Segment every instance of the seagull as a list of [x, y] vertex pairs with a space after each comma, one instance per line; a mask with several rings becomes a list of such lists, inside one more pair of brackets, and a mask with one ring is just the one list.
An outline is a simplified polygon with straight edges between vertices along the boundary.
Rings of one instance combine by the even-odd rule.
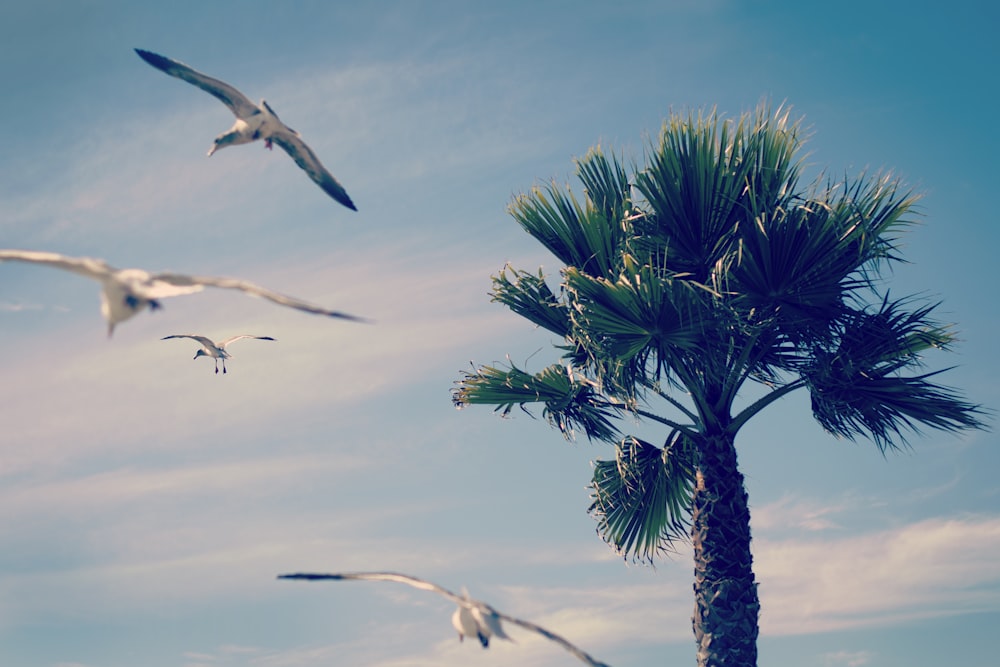
[[496, 613], [491, 611], [485, 611], [480, 607], [473, 604], [467, 590], [463, 587], [462, 594], [463, 601], [459, 603], [452, 617], [452, 624], [458, 632], [460, 643], [465, 636], [478, 638], [483, 648], [488, 648], [490, 636], [495, 636], [509, 641], [513, 641], [504, 631]]
[[318, 158], [297, 132], [283, 123], [266, 101], [262, 100], [259, 106], [229, 84], [206, 75], [180, 62], [152, 52], [136, 48], [136, 52], [144, 61], [167, 74], [191, 83], [217, 98], [229, 108], [236, 117], [236, 122], [230, 130], [218, 136], [208, 152], [209, 157], [218, 150], [230, 145], [246, 144], [263, 138], [267, 149], [273, 149], [272, 143], [277, 143], [315, 183], [334, 199], [348, 208], [357, 211], [356, 207], [343, 187], [321, 163]]
[[498, 611], [487, 603], [470, 598], [464, 588], [463, 595], [459, 595], [434, 583], [408, 575], [394, 572], [353, 572], [328, 574], [310, 573], [280, 574], [277, 579], [314, 580], [358, 580], [391, 581], [405, 584], [418, 589], [434, 592], [456, 603], [458, 607], [452, 616], [452, 622], [459, 634], [460, 641], [464, 636], [477, 636], [484, 649], [488, 648], [490, 635], [513, 641], [504, 631], [501, 625], [501, 620], [527, 629], [555, 642], [583, 662], [594, 667], [610, 667], [605, 663], [597, 660], [562, 637], [528, 621], [521, 620]]
[[160, 340], [179, 338], [189, 338], [198, 341], [203, 347], [196, 352], [194, 359], [196, 360], [201, 356], [207, 356], [215, 359], [215, 373], [219, 374], [218, 363], [221, 358], [222, 362], [222, 369], [223, 375], [227, 373], [225, 361], [233, 356], [226, 349], [227, 345], [238, 340], [250, 338], [251, 339], [274, 341], [274, 337], [248, 335], [248, 334], [233, 336], [217, 343], [206, 337], [198, 335], [186, 334], [180, 335], [169, 335]]
[[346, 313], [330, 310], [269, 290], [246, 281], [230, 278], [195, 276], [172, 273], [153, 274], [141, 269], [116, 269], [102, 260], [88, 257], [70, 257], [56, 253], [24, 250], [0, 250], [0, 261], [17, 261], [44, 265], [73, 272], [101, 283], [101, 312], [108, 324], [108, 336], [111, 337], [116, 325], [132, 317], [146, 307], [152, 310], [160, 309], [160, 299], [200, 292], [206, 287], [240, 290], [251, 296], [264, 298], [277, 304], [320, 315], [362, 322], [367, 320]]

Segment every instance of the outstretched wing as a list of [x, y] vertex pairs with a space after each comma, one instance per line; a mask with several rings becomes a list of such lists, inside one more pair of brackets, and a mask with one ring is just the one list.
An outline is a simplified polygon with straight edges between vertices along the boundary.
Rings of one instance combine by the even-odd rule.
[[249, 295], [266, 299], [280, 305], [314, 314], [360, 322], [368, 322], [366, 319], [339, 311], [332, 310], [317, 306], [301, 300], [269, 290], [252, 283], [238, 279], [183, 275], [163, 273], [152, 276], [153, 280], [180, 287], [197, 285], [227, 289], [239, 290]]
[[19, 250], [0, 250], [0, 261], [17, 261], [44, 265], [73, 272], [91, 279], [100, 281], [115, 273], [115, 269], [102, 260], [88, 257], [72, 257], [50, 252]]
[[357, 211], [356, 207], [344, 188], [322, 164], [307, 144], [296, 134], [281, 131], [272, 135], [271, 140], [280, 146], [313, 181], [331, 197], [349, 209]]
[[223, 350], [226, 346], [235, 341], [248, 338], [253, 339], [273, 341], [276, 340], [272, 337], [266, 336], [242, 335], [236, 335], [223, 340], [216, 345]]
[[391, 581], [405, 584], [418, 589], [425, 590], [437, 593], [459, 604], [467, 604], [468, 600], [447, 589], [428, 581], [407, 575], [393, 572], [357, 572], [353, 573], [318, 574], [314, 573], [302, 573], [279, 575], [278, 579], [319, 580], [358, 580]]
[[[203, 336], [187, 334], [183, 334], [181, 335], [169, 335], [160, 339], [163, 340], [178, 338], [189, 338], [197, 341], [208, 349], [216, 347], [215, 343], [210, 339]], [[218, 347], [222, 347], [221, 343]]]
[[152, 52], [136, 48], [137, 53], [144, 61], [167, 74], [191, 83], [212, 95], [225, 104], [238, 118], [245, 119], [259, 111], [258, 107], [236, 88], [224, 82], [204, 74], [180, 62]]

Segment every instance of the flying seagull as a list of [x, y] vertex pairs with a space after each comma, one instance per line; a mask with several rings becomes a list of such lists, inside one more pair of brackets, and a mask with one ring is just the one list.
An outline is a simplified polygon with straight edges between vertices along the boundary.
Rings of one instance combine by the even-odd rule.
[[218, 150], [230, 145], [246, 144], [263, 138], [267, 148], [272, 149], [272, 143], [277, 143], [329, 196], [350, 209], [357, 210], [344, 188], [321, 163], [318, 158], [297, 132], [283, 123], [266, 101], [262, 100], [259, 106], [255, 104], [238, 90], [227, 83], [203, 74], [180, 62], [143, 49], [135, 49], [138, 55], [149, 64], [167, 74], [191, 83], [217, 98], [229, 108], [236, 117], [236, 122], [230, 130], [217, 137], [208, 153], [209, 157]]
[[460, 641], [464, 636], [476, 636], [484, 648], [488, 648], [490, 635], [513, 641], [502, 629], [501, 620], [521, 627], [541, 635], [557, 643], [580, 660], [593, 667], [610, 667], [606, 664], [597, 660], [560, 636], [533, 623], [510, 616], [498, 611], [487, 603], [470, 598], [464, 588], [462, 596], [433, 583], [404, 574], [389, 572], [354, 572], [323, 574], [311, 573], [279, 574], [278, 579], [317, 580], [358, 580], [391, 581], [405, 584], [418, 589], [434, 592], [459, 605], [452, 617], [452, 622], [459, 634]]
[[257, 336], [245, 334], [231, 337], [216, 343], [204, 336], [188, 334], [181, 335], [169, 335], [160, 340], [179, 338], [189, 338], [198, 341], [203, 347], [196, 352], [195, 360], [202, 356], [210, 357], [215, 359], [215, 374], [219, 372], [218, 365], [220, 358], [222, 362], [222, 370], [223, 374], [227, 373], [226, 365], [225, 361], [233, 356], [225, 349], [229, 344], [242, 339], [252, 339], [274, 341], [274, 337], [264, 336]]
[[496, 613], [491, 611], [487, 612], [474, 604], [464, 586], [462, 592], [462, 600], [458, 605], [452, 616], [452, 624], [458, 632], [460, 642], [465, 636], [476, 637], [484, 648], [488, 648], [490, 636], [495, 636], [500, 639], [505, 639], [509, 641], [514, 641], [504, 631]]
[[269, 290], [246, 281], [229, 278], [194, 276], [172, 273], [153, 274], [141, 269], [117, 269], [98, 259], [86, 257], [70, 257], [56, 253], [22, 250], [0, 250], [0, 261], [17, 261], [45, 265], [73, 272], [101, 283], [101, 312], [108, 324], [108, 337], [112, 335], [116, 325], [132, 317], [146, 307], [153, 311], [161, 307], [160, 299], [200, 292], [206, 287], [240, 290], [251, 296], [264, 298], [277, 304], [320, 315], [356, 321], [367, 321], [346, 313], [330, 310]]

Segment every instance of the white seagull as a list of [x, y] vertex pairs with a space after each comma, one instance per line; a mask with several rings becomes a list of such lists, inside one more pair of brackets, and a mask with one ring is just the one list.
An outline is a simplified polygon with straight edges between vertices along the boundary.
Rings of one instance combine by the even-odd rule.
[[226, 83], [199, 72], [180, 62], [143, 49], [135, 49], [138, 55], [149, 64], [167, 74], [191, 83], [217, 98], [231, 110], [237, 120], [231, 129], [216, 138], [208, 153], [209, 157], [217, 150], [230, 145], [246, 144], [263, 138], [268, 149], [272, 148], [272, 143], [277, 143], [329, 196], [350, 209], [357, 210], [344, 188], [321, 163], [315, 154], [296, 131], [284, 124], [266, 101], [262, 100], [259, 106], [255, 104], [238, 90]]
[[453, 627], [458, 631], [460, 643], [465, 636], [476, 637], [484, 648], [488, 648], [490, 636], [495, 636], [500, 639], [513, 640], [504, 632], [497, 613], [491, 610], [487, 611], [482, 607], [474, 604], [465, 587], [462, 588], [462, 600], [458, 605], [452, 616]]
[[249, 295], [266, 299], [277, 304], [320, 315], [362, 322], [367, 320], [352, 315], [323, 308], [264, 288], [243, 280], [168, 273], [153, 274], [141, 269], [118, 269], [99, 259], [84, 257], [70, 257], [56, 253], [24, 250], [0, 250], [0, 261], [17, 261], [45, 265], [73, 272], [101, 283], [101, 312], [108, 324], [108, 337], [112, 335], [116, 325], [132, 317], [146, 307], [152, 310], [161, 308], [160, 299], [200, 292], [206, 287], [240, 290]]
[[461, 596], [436, 584], [408, 575], [392, 572], [353, 572], [328, 574], [306, 573], [284, 574], [277, 577], [281, 579], [312, 580], [360, 580], [391, 581], [405, 584], [418, 589], [434, 592], [456, 603], [458, 607], [452, 616], [452, 622], [459, 634], [460, 641], [464, 636], [476, 636], [484, 648], [488, 648], [490, 636], [513, 641], [503, 630], [501, 620], [521, 627], [541, 635], [557, 643], [580, 660], [593, 667], [609, 667], [606, 663], [600, 662], [562, 637], [533, 623], [510, 616], [501, 612], [484, 602], [470, 598], [464, 588]]
[[226, 363], [226, 359], [232, 358], [232, 355], [228, 352], [226, 348], [230, 343], [243, 339], [252, 339], [274, 341], [274, 337], [248, 335], [248, 334], [233, 336], [217, 343], [206, 337], [198, 335], [186, 334], [181, 335], [169, 335], [160, 340], [179, 338], [189, 338], [195, 340], [201, 344], [202, 348], [197, 351], [194, 357], [195, 360], [202, 356], [210, 357], [215, 359], [215, 374], [219, 373], [218, 364], [220, 359], [222, 362], [222, 370], [223, 374], [227, 374]]

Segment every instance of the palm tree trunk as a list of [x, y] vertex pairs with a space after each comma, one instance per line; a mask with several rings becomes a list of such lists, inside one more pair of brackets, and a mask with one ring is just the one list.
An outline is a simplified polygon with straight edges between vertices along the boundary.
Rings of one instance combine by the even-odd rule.
[[755, 667], [757, 663], [757, 648], [759, 602], [752, 567], [750, 540], [749, 512], [742, 474], [738, 470], [733, 436], [717, 434], [707, 436], [700, 442], [696, 489], [693, 496], [692, 536], [695, 564], [694, 590], [696, 599], [693, 627], [698, 649], [698, 667]]

